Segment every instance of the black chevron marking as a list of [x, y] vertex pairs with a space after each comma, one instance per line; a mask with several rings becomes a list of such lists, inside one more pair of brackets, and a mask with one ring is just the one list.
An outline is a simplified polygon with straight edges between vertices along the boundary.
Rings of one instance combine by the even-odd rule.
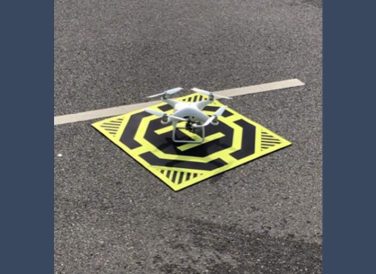
[[183, 177], [184, 179], [185, 172], [180, 172], [180, 176], [178, 182], [178, 184], [181, 184], [183, 181]]
[[276, 145], [278, 145], [282, 143], [281, 140], [274, 136], [265, 132], [262, 132], [261, 141], [261, 149], [263, 150], [268, 149]]
[[175, 182], [176, 177], [177, 173], [177, 171], [173, 171], [171, 181]]
[[[220, 167], [221, 167], [227, 164], [224, 161], [219, 158], [211, 161], [207, 163], [194, 162], [188, 161], [172, 160], [160, 159], [150, 152], [146, 152], [144, 153], [139, 155], [140, 157], [146, 161], [151, 165], [158, 166], [172, 167], [181, 168], [193, 169], [208, 170], [213, 170]], [[169, 173], [165, 176], [169, 177]]]

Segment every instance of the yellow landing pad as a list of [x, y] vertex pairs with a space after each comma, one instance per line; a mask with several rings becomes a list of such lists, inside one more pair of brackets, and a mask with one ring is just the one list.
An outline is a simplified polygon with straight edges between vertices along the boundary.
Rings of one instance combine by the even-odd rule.
[[[91, 125], [166, 184], [176, 192], [218, 174], [290, 145], [291, 143], [263, 126], [245, 117], [232, 109], [228, 108], [219, 119], [220, 123], [216, 126], [210, 125], [205, 128], [206, 134], [205, 142], [201, 144], [193, 143], [172, 143], [172, 125], [161, 125], [160, 118], [140, 110], [96, 122]], [[187, 138], [191, 140], [198, 140], [199, 136], [184, 129], [177, 129], [177, 138], [182, 139]], [[182, 101], [193, 102], [205, 99], [205, 96], [194, 94], [175, 99]], [[215, 101], [204, 109], [205, 114], [211, 115], [222, 105], [219, 101]], [[163, 102], [149, 108], [172, 113], [173, 109]], [[178, 126], [184, 127], [185, 122], [181, 122]]]

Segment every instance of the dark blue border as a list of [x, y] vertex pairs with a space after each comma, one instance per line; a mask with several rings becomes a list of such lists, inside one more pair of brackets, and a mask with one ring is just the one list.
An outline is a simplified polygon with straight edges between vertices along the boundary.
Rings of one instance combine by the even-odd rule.
[[[0, 273], [52, 273], [53, 263], [53, 1], [25, 1], [0, 1], [0, 27], [1, 31], [0, 56], [0, 86], [1, 140], [0, 227]], [[376, 110], [375, 86], [376, 44], [374, 37], [376, 22], [374, 1], [324, 0], [324, 273], [372, 273], [375, 269], [374, 257], [376, 244], [376, 227], [375, 220], [376, 198], [375, 159], [376, 151], [374, 142]]]
[[376, 273], [375, 261], [376, 239], [376, 151], [375, 147], [376, 139], [375, 127], [376, 123], [376, 69], [376, 39], [375, 35], [376, 17], [376, 1], [324, 0], [324, 273]]
[[1, 122], [0, 157], [1, 161], [0, 182], [0, 273], [53, 273], [53, 93], [53, 1], [9, 1], [0, 1], [0, 103]]

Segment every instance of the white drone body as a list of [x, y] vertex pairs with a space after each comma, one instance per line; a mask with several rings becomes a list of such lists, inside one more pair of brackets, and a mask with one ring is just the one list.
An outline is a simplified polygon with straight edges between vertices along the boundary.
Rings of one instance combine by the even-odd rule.
[[[229, 97], [218, 95], [208, 91], [196, 88], [190, 89], [193, 91], [200, 94], [207, 95], [208, 99], [197, 102], [182, 102], [170, 99], [170, 96], [184, 89], [179, 87], [172, 89], [147, 97], [150, 98], [161, 96], [161, 100], [173, 107], [174, 111], [172, 114], [169, 114], [151, 109], [145, 109], [146, 112], [161, 117], [161, 124], [172, 124], [173, 128], [172, 138], [174, 142], [185, 143], [200, 143], [204, 142], [205, 136], [205, 127], [211, 124], [214, 125], [219, 125], [218, 117], [222, 115], [227, 106], [223, 106], [216, 111], [212, 116], [209, 116], [203, 112], [203, 109], [214, 101], [214, 99], [220, 98], [231, 99]], [[182, 121], [186, 121], [185, 129], [195, 133], [199, 130], [201, 132], [200, 141], [190, 140], [177, 140], [176, 135], [177, 123]]]

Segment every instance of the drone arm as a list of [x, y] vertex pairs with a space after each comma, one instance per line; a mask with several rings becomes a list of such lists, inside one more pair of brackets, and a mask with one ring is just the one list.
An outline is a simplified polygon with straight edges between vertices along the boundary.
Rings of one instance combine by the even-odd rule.
[[213, 100], [207, 99], [203, 101], [201, 101], [196, 103], [197, 108], [201, 110], [203, 109], [208, 105], [213, 102]]
[[221, 117], [226, 108], [226, 106], [221, 106], [223, 107], [220, 107], [217, 111], [202, 124], [200, 125], [194, 125], [194, 127], [198, 128], [202, 128], [207, 126], [217, 120], [220, 115]]
[[209, 118], [205, 121], [206, 122], [202, 124], [198, 124], [192, 125], [196, 128], [203, 128], [207, 126], [212, 122], [213, 122], [216, 117], [217, 116], [213, 116]]

